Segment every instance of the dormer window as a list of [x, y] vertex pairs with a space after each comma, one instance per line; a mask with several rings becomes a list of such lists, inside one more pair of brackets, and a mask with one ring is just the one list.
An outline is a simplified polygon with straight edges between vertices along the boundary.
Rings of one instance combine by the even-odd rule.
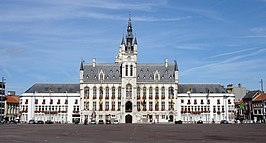
[[104, 80], [104, 74], [102, 70], [101, 70], [99, 74], [99, 80], [102, 81]]
[[160, 79], [160, 75], [158, 71], [156, 70], [155, 74], [154, 75], [154, 79], [155, 81], [159, 81]]
[[100, 74], [100, 79], [101, 81], [105, 78], [103, 78], [103, 74]]

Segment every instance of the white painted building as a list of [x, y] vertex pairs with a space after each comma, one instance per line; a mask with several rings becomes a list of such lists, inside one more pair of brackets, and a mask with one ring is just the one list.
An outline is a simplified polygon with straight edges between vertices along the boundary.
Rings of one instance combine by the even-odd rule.
[[[80, 83], [71, 85], [54, 85], [50, 84], [46, 85], [40, 84], [34, 85], [22, 95], [21, 109], [22, 113], [22, 120], [27, 121], [31, 119], [40, 120], [45, 120], [50, 119], [54, 121], [72, 122], [73, 117], [80, 119], [80, 122], [95, 120], [98, 122], [100, 120], [117, 120], [121, 123], [147, 123], [151, 122], [162, 123], [166, 123], [181, 120], [185, 123], [191, 123], [198, 120], [203, 120], [206, 124], [212, 121], [219, 122], [224, 119], [232, 121], [234, 118], [234, 95], [226, 93], [226, 89], [220, 85], [216, 84], [179, 84], [178, 80], [178, 67], [176, 61], [170, 64], [166, 58], [163, 63], [149, 64], [137, 63], [137, 57], [138, 45], [136, 37], [133, 35], [131, 19], [129, 18], [128, 22], [126, 38], [123, 37], [119, 48], [119, 52], [114, 63], [109, 63], [105, 64], [96, 62], [96, 59], [93, 59], [92, 63], [81, 62], [80, 69]], [[68, 98], [68, 104], [63, 103]], [[53, 99], [53, 105], [48, 104]], [[43, 99], [47, 102], [42, 104]], [[56, 92], [49, 92], [49, 89]], [[61, 86], [65, 87], [59, 90]], [[59, 99], [60, 103], [56, 104]], [[38, 89], [34, 87], [38, 85]], [[50, 111], [49, 106], [52, 106]], [[37, 104], [34, 103], [38, 100]], [[61, 111], [67, 111], [66, 113]]]
[[133, 35], [131, 19], [129, 17], [127, 29], [126, 41], [123, 36], [119, 51], [115, 63], [105, 64], [97, 63], [95, 58], [91, 64], [83, 62], [81, 62], [80, 71], [81, 108], [81, 121], [88, 119], [89, 121], [93, 119], [93, 113], [95, 113], [96, 121], [101, 120], [119, 120], [120, 123], [135, 123], [158, 122], [173, 122], [176, 118], [176, 108], [175, 103], [178, 87], [178, 70], [177, 63], [168, 63], [167, 59], [160, 64], [147, 64], [137, 63], [137, 50], [138, 46], [136, 37]]
[[32, 119], [36, 121], [40, 120], [45, 121], [50, 120], [54, 122], [67, 123], [72, 123], [74, 119], [80, 120], [80, 101], [79, 84], [35, 84], [26, 91], [26, 92], [21, 95], [20, 100], [20, 118], [22, 122], [27, 122]]
[[193, 123], [199, 120], [201, 120], [205, 123], [211, 123], [213, 122], [218, 123], [222, 120], [227, 120], [230, 122], [234, 122], [235, 118], [234, 112], [235, 106], [234, 104], [235, 98], [234, 94], [228, 93], [227, 92], [221, 85], [217, 84], [179, 84], [179, 90], [177, 104], [177, 112], [179, 120], [181, 120], [185, 123]]

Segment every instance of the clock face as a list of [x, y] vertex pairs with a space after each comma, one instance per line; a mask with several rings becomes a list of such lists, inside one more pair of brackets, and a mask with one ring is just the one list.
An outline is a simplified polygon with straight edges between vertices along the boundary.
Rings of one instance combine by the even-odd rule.
[[131, 58], [129, 55], [127, 58], [128, 61], [132, 59]]

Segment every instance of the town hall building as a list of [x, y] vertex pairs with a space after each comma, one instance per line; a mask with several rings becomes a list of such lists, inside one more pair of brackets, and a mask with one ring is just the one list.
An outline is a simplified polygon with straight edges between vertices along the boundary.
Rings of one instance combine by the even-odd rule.
[[118, 54], [113, 62], [108, 64], [102, 63], [97, 63], [95, 57], [90, 64], [82, 60], [80, 67], [80, 84], [35, 84], [20, 96], [22, 120], [27, 122], [31, 119], [38, 120], [45, 120], [49, 119], [58, 122], [69, 123], [77, 121], [81, 123], [88, 121], [110, 120], [112, 122], [116, 120], [121, 123], [165, 123], [180, 120], [186, 123], [191, 123], [197, 120], [201, 120], [205, 123], [218, 122], [222, 120], [234, 121], [234, 94], [229, 93], [221, 84], [179, 84], [178, 79], [178, 66], [176, 61], [168, 62], [167, 58], [161, 63], [152, 64], [138, 63], [137, 59], [138, 51], [138, 44], [136, 36], [133, 33], [131, 18], [129, 16], [126, 36], [122, 38]]
[[137, 39], [133, 34], [131, 19], [129, 18], [128, 22], [126, 38], [122, 37], [122, 41], [120, 45], [119, 52], [114, 63], [106, 64], [97, 63], [95, 58], [91, 63], [81, 62], [80, 71], [81, 110], [82, 120], [92, 118], [91, 114], [96, 114], [96, 120], [100, 119], [117, 120], [122, 123], [128, 123], [159, 122], [163, 122], [174, 121], [176, 115], [175, 100], [177, 95], [178, 85], [178, 67], [176, 61], [172, 63], [168, 63], [167, 59], [162, 64], [143, 64], [137, 62], [137, 58], [138, 46]]

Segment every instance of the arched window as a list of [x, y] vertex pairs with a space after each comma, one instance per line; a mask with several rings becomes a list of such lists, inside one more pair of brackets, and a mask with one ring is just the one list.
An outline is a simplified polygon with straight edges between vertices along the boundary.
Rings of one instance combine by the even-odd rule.
[[112, 99], [115, 99], [115, 87], [113, 85], [112, 90]]
[[128, 76], [128, 65], [126, 65], [125, 73], [127, 73], [124, 75]]
[[89, 98], [89, 87], [85, 87], [84, 90], [84, 98]]
[[155, 90], [155, 99], [159, 99], [159, 87], [156, 87]]
[[153, 88], [151, 86], [149, 89], [149, 99], [152, 99], [153, 97]]
[[143, 87], [143, 99], [146, 99], [146, 87]]
[[93, 99], [96, 99], [97, 95], [97, 89], [95, 85], [93, 88]]
[[140, 87], [138, 85], [137, 90], [137, 99], [140, 99]]
[[133, 76], [133, 65], [130, 65], [130, 76]]
[[161, 90], [161, 99], [165, 99], [165, 87], [162, 87]]
[[126, 87], [126, 97], [128, 98], [132, 98], [132, 85], [131, 84], [127, 84]]
[[118, 99], [121, 99], [121, 86], [119, 86], [118, 89]]
[[99, 90], [99, 99], [102, 99], [103, 97], [103, 87], [100, 87]]
[[109, 99], [109, 87], [107, 85], [106, 90], [106, 94], [105, 98], [108, 99]]
[[169, 99], [173, 99], [174, 97], [174, 88], [173, 87], [169, 87], [168, 91]]
[[103, 73], [100, 73], [100, 81], [103, 81], [104, 77]]

